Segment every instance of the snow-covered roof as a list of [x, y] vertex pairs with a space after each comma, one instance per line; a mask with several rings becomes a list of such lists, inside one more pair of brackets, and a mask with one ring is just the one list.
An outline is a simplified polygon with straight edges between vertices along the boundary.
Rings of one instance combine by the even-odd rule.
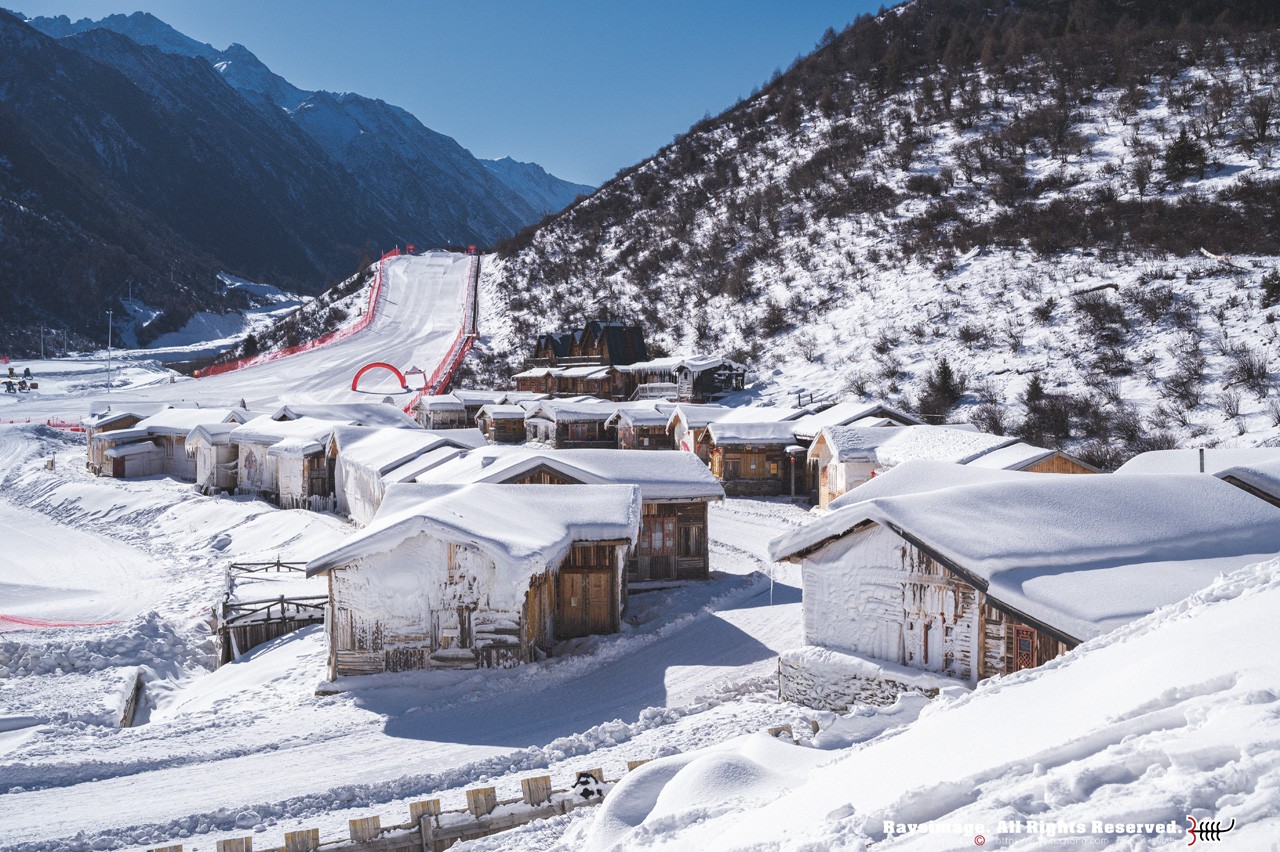
[[243, 423], [253, 416], [252, 413], [239, 408], [169, 408], [156, 413], [138, 422], [133, 428], [154, 435], [186, 435], [200, 425], [236, 422]]
[[340, 425], [333, 428], [329, 445], [344, 463], [367, 469], [380, 476], [412, 459], [440, 446], [453, 446], [464, 450], [488, 445], [479, 429], [434, 430], [386, 428]]
[[1018, 471], [985, 468], [946, 461], [914, 460], [904, 462], [876, 475], [853, 488], [831, 502], [828, 508], [832, 511], [874, 498], [898, 496], [953, 487], [991, 482], [1016, 481], [1025, 476], [1053, 476], [1057, 474], [1035, 474]]
[[[1128, 474], [1175, 473], [1200, 473], [1200, 449], [1173, 449], [1151, 451], [1139, 454], [1120, 466], [1115, 472]], [[1213, 474], [1230, 467], [1254, 465], [1258, 463], [1280, 460], [1280, 448], [1212, 448], [1204, 449], [1204, 473]]]
[[607, 420], [616, 411], [616, 404], [560, 401], [562, 400], [549, 400], [538, 403], [529, 410], [528, 418], [540, 417], [554, 422], [597, 421]]
[[789, 421], [775, 422], [763, 422], [715, 421], [707, 426], [709, 436], [716, 444], [747, 445], [791, 445], [795, 443], [794, 423]]
[[475, 546], [493, 558], [498, 568], [497, 583], [513, 582], [527, 589], [528, 578], [558, 564], [574, 542], [626, 540], [635, 543], [641, 514], [639, 488], [625, 485], [578, 486], [428, 485], [406, 483], [389, 485], [382, 503], [369, 526], [307, 564], [308, 577], [374, 554], [390, 552], [413, 537], [424, 534]]
[[416, 477], [437, 466], [458, 457], [465, 451], [457, 447], [449, 445], [442, 445], [410, 459], [399, 465], [381, 474], [381, 481], [385, 484], [414, 481]]
[[714, 422], [780, 422], [796, 420], [809, 413], [809, 409], [797, 409], [768, 406], [747, 406], [735, 407], [712, 404], [689, 404], [681, 403], [672, 413], [669, 426], [678, 418], [685, 424], [686, 428], [703, 428]]
[[104, 456], [111, 458], [121, 458], [138, 455], [149, 455], [162, 453], [162, 449], [152, 441], [140, 441], [132, 443], [124, 444], [111, 447], [105, 451]]
[[117, 407], [107, 406], [101, 410], [95, 410], [80, 420], [81, 424], [89, 428], [97, 429], [128, 418], [135, 417], [140, 420], [170, 407], [166, 404], [152, 403], [140, 403]]
[[627, 365], [620, 365], [616, 368], [623, 373], [649, 372], [668, 372], [673, 374], [684, 360], [681, 356], [671, 356], [640, 361]]
[[299, 440], [313, 442], [318, 445], [326, 441], [334, 428], [340, 424], [327, 420], [306, 417], [290, 420], [277, 420], [269, 415], [261, 415], [232, 430], [230, 434], [230, 442], [236, 444], [255, 444], [271, 446], [286, 440]]
[[1089, 639], [1201, 589], [1220, 573], [1280, 554], [1280, 509], [1216, 478], [1196, 475], [1096, 476], [1020, 474], [1018, 478], [859, 501], [769, 543], [774, 559], [793, 558], [822, 549], [830, 542], [869, 522], [885, 525], [962, 571], [993, 600], [1076, 640]]
[[212, 446], [227, 446], [230, 442], [230, 433], [241, 424], [236, 421], [211, 424], [203, 424], [195, 428], [187, 435], [185, 443], [188, 448], [201, 444]]
[[880, 403], [868, 403], [860, 401], [849, 401], [839, 403], [817, 412], [799, 417], [796, 421], [796, 436], [805, 441], [813, 440], [826, 427], [853, 425], [857, 422], [871, 417], [880, 420], [892, 420], [900, 425], [923, 424], [918, 418]]
[[706, 465], [694, 454], [680, 451], [593, 449], [574, 449], [546, 451], [525, 447], [492, 446], [471, 452], [422, 474], [416, 481], [438, 483], [503, 482], [544, 466], [585, 484], [623, 483], [638, 485], [645, 500], [707, 499], [718, 500], [724, 497], [723, 487]]
[[538, 401], [551, 398], [549, 394], [530, 391], [508, 391], [503, 393], [497, 402], [501, 404], [512, 405], [530, 401]]
[[378, 402], [371, 403], [299, 404], [291, 404], [283, 406], [270, 416], [275, 420], [295, 420], [303, 417], [354, 425], [373, 426], [384, 426], [404, 428], [418, 428], [417, 422], [395, 406]]
[[865, 461], [889, 467], [910, 460], [935, 460], [968, 463], [991, 451], [1017, 443], [1015, 438], [953, 428], [949, 426], [913, 425], [901, 427], [871, 427], [837, 426], [823, 428], [819, 442], [815, 442], [814, 448], [825, 442], [838, 462]]
[[721, 356], [709, 355], [693, 355], [691, 356], [675, 356], [652, 359], [616, 367], [619, 371], [632, 373], [645, 372], [668, 372], [673, 374], [681, 368], [697, 374], [726, 364], [738, 369], [746, 369], [743, 365]]
[[559, 368], [555, 371], [556, 375], [566, 378], [597, 379], [606, 377], [615, 368], [603, 365], [585, 365], [571, 367]]
[[654, 401], [647, 401], [642, 404], [633, 403], [619, 409], [610, 420], [607, 425], [616, 426], [620, 424], [635, 427], [639, 426], [648, 427], [665, 427], [669, 420], [676, 406], [670, 403]]
[[512, 375], [512, 379], [533, 378], [539, 378], [559, 374], [553, 368], [545, 367], [534, 367]]
[[489, 417], [491, 419], [513, 419], [524, 420], [527, 411], [519, 405], [509, 404], [488, 404], [481, 407], [479, 414]]
[[465, 404], [457, 397], [452, 394], [445, 394], [441, 395], [427, 395], [420, 398], [414, 405], [415, 409], [427, 411], [465, 411]]
[[1246, 465], [1238, 465], [1218, 471], [1215, 476], [1236, 485], [1242, 486], [1273, 502], [1280, 501], [1280, 459], [1269, 461], [1262, 461]]
[[299, 458], [324, 452], [324, 439], [311, 439], [299, 436], [285, 438], [271, 445], [267, 451], [268, 456], [278, 458]]
[[466, 389], [458, 389], [451, 392], [453, 396], [468, 406], [476, 406], [501, 402], [507, 392], [503, 391], [472, 390]]
[[1022, 470], [1055, 455], [1055, 451], [1019, 441], [988, 452], [969, 462], [972, 466], [985, 468], [1011, 470]]

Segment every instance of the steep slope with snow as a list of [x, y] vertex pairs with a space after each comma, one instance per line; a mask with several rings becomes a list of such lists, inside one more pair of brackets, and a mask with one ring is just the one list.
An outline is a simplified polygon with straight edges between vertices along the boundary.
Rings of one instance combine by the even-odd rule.
[[[1174, 14], [1159, 2], [1046, 3], [919, 0], [835, 34], [756, 96], [707, 121], [554, 219], [503, 244], [484, 276], [497, 370], [516, 368], [537, 333], [607, 314], [641, 322], [667, 350], [722, 348], [750, 361], [772, 382], [767, 395], [846, 393], [902, 400], [938, 416], [959, 396], [961, 418], [1084, 451], [1105, 465], [1116, 452], [1185, 441], [1265, 440], [1279, 435], [1280, 405], [1272, 399], [1275, 303], [1280, 302], [1278, 124], [1276, 8], [1223, 0]], [[928, 377], [944, 357], [967, 382], [967, 393], [929, 394]], [[1231, 259], [1206, 258], [1200, 247]]]

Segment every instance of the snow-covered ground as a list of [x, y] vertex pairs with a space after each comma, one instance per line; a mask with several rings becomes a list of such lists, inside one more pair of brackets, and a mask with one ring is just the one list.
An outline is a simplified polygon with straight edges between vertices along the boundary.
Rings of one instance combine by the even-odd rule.
[[[615, 788], [592, 820], [579, 823], [564, 837], [566, 848], [755, 849], [972, 848], [988, 843], [1002, 848], [1041, 849], [1051, 845], [1136, 849], [1190, 846], [1188, 816], [1236, 826], [1221, 837], [1223, 848], [1267, 850], [1280, 834], [1279, 667], [1272, 643], [1234, 641], [1240, 636], [1274, 634], [1274, 614], [1280, 603], [1280, 559], [1222, 577], [1205, 591], [1085, 645], [1047, 665], [939, 698], [924, 708], [867, 709], [853, 718], [823, 720], [830, 727], [807, 747], [784, 745], [758, 734], [646, 765]], [[875, 723], [887, 713], [890, 726]]]
[[[1277, 701], [1280, 673], [1268, 656], [1280, 578], [1277, 564], [1242, 573], [1187, 602], [1087, 644], [1059, 662], [927, 702], [915, 697], [886, 709], [857, 708], [845, 718], [777, 703], [777, 653], [802, 644], [798, 569], [768, 560], [767, 542], [809, 518], [785, 500], [730, 500], [710, 510], [712, 581], [632, 595], [621, 634], [575, 641], [554, 659], [509, 670], [399, 673], [343, 682], [341, 693], [318, 695], [327, 656], [321, 628], [299, 630], [214, 671], [211, 610], [230, 588], [225, 566], [232, 561], [306, 561], [355, 531], [337, 516], [278, 508], [244, 497], [207, 497], [164, 477], [132, 481], [94, 478], [85, 471], [84, 436], [41, 425], [45, 419], [82, 417], [106, 363], [90, 360], [36, 364], [40, 391], [4, 401], [4, 420], [34, 420], [0, 427], [0, 850], [134, 849], [180, 841], [187, 850], [213, 850], [217, 839], [253, 834], [259, 846], [279, 844], [286, 830], [315, 826], [324, 838], [341, 838], [351, 817], [402, 815], [410, 801], [439, 796], [447, 809], [462, 806], [465, 787], [492, 783], [501, 798], [518, 796], [520, 778], [549, 772], [559, 784], [577, 770], [598, 767], [617, 779], [630, 759], [660, 758], [626, 777], [604, 805], [471, 844], [481, 849], [650, 847], [833, 849], [894, 842], [929, 848], [969, 847], [972, 835], [888, 835], [883, 821], [981, 824], [991, 840], [1036, 848], [1042, 837], [1002, 835], [999, 820], [1182, 822], [1186, 814], [1241, 821], [1233, 840], [1259, 843], [1280, 827]], [[383, 313], [368, 330], [324, 350], [210, 379], [180, 379], [150, 363], [127, 361], [111, 397], [213, 403], [242, 398], [263, 409], [288, 399], [347, 399], [354, 369], [374, 359], [431, 370], [455, 331], [466, 268], [462, 255], [390, 260]], [[323, 581], [286, 577], [240, 578], [232, 591], [242, 597], [324, 589]], [[133, 728], [119, 728], [122, 711], [139, 675], [147, 688]], [[1102, 840], [1130, 848], [1185, 843], [1185, 834]], [[802, 736], [798, 746], [757, 733], [787, 723]], [[809, 719], [823, 726], [810, 742]]]
[[[232, 560], [304, 559], [354, 530], [334, 517], [275, 508], [246, 498], [204, 497], [167, 478], [126, 481], [93, 478], [83, 470], [82, 437], [39, 426], [0, 427], [0, 512], [21, 534], [0, 566], [2, 589], [21, 587], [21, 598], [5, 597], [0, 613], [63, 621], [116, 621], [106, 625], [39, 628], [7, 622], [0, 648], [0, 742], [0, 847], [25, 849], [112, 848], [186, 837], [187, 849], [213, 849], [213, 840], [258, 828], [276, 835], [295, 827], [318, 825], [325, 836], [343, 836], [347, 819], [372, 812], [398, 814], [409, 800], [440, 794], [448, 807], [462, 804], [462, 787], [482, 780], [498, 785], [500, 796], [518, 795], [519, 778], [544, 767], [560, 778], [589, 762], [617, 778], [628, 761], [700, 747], [780, 722], [798, 721], [799, 709], [778, 707], [771, 676], [778, 651], [800, 643], [799, 588], [793, 569], [771, 568], [764, 551], [770, 537], [804, 520], [804, 512], [786, 502], [729, 501], [712, 509], [713, 582], [634, 595], [623, 634], [580, 642], [566, 656], [504, 672], [405, 673], [368, 680], [337, 696], [316, 696], [326, 663], [322, 630], [305, 629], [212, 673], [208, 612], [226, 590], [225, 565]], [[137, 669], [147, 682], [146, 722], [128, 730], [114, 726]], [[112, 581], [125, 564], [129, 582]], [[75, 550], [50, 543], [74, 541]]]

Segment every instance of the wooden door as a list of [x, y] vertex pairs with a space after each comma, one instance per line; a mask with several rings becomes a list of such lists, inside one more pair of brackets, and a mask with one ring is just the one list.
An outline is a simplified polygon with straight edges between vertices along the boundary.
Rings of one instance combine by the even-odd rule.
[[588, 616], [586, 572], [561, 570], [558, 576], [556, 610], [557, 638], [569, 638], [587, 635], [590, 633]]
[[556, 638], [560, 639], [615, 632], [616, 631], [614, 572], [610, 570], [568, 570], [562, 569], [558, 575], [556, 609]]
[[112, 457], [112, 476], [118, 478], [124, 478], [126, 474], [125, 467], [126, 458], [120, 457]]
[[595, 634], [610, 633], [614, 631], [613, 616], [613, 573], [609, 571], [593, 571], [586, 574], [587, 592], [587, 617], [589, 632]]

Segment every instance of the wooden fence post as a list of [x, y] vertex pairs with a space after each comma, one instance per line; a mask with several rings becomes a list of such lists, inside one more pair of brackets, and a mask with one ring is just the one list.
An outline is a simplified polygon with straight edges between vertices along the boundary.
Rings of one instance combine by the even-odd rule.
[[466, 789], [467, 804], [468, 810], [477, 818], [485, 816], [492, 812], [497, 804], [495, 787], [484, 787], [481, 788]]
[[420, 824], [424, 816], [438, 817], [441, 812], [441, 801], [438, 798], [409, 803], [410, 822], [416, 825]]
[[216, 844], [216, 852], [252, 852], [252, 837], [218, 840]]
[[285, 833], [284, 852], [314, 852], [320, 848], [319, 828], [307, 828]]
[[768, 728], [768, 732], [769, 736], [776, 738], [785, 733], [794, 740], [794, 736], [792, 728], [790, 724], [783, 724], [781, 725]]
[[376, 839], [381, 832], [380, 817], [376, 815], [369, 817], [349, 820], [349, 833], [351, 841], [370, 841]]
[[579, 773], [586, 772], [595, 777], [600, 783], [604, 783], [605, 779], [601, 768], [593, 768], [595, 769], [579, 770]]
[[545, 775], [521, 780], [523, 799], [526, 804], [534, 806], [550, 801], [552, 789], [550, 776]]
[[161, 847], [154, 847], [147, 850], [147, 852], [183, 852], [183, 844], [177, 844]]
[[634, 771], [638, 767], [647, 763], [650, 759], [642, 759], [638, 760], [629, 760], [626, 764], [628, 772]]

